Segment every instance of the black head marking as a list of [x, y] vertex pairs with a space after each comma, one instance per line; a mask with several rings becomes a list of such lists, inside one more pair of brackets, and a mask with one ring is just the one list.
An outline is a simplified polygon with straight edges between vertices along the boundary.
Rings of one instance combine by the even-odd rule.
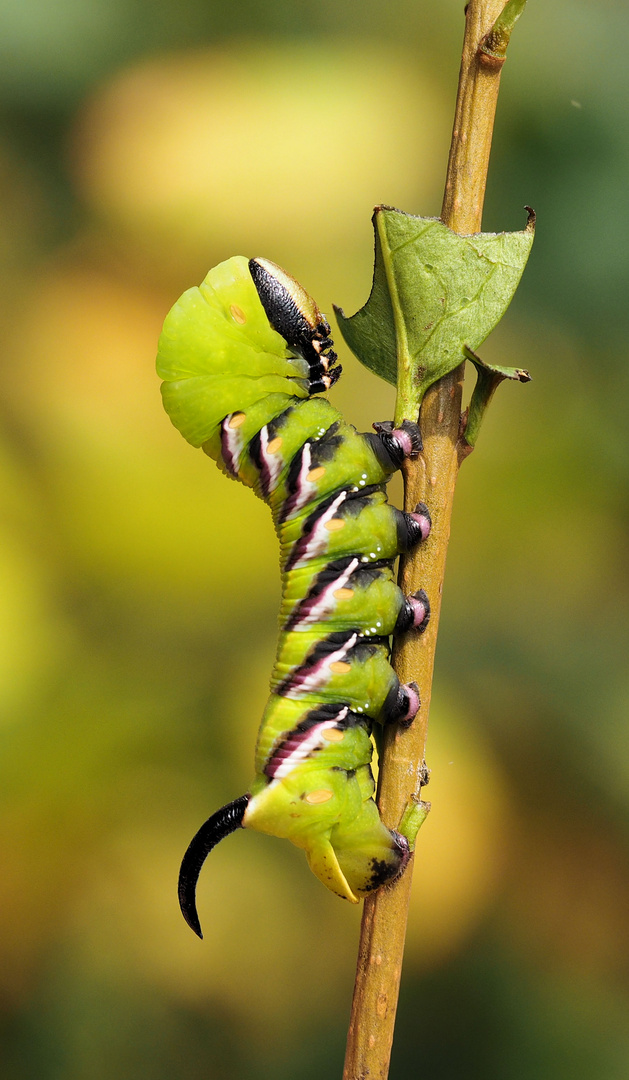
[[333, 351], [330, 326], [314, 301], [298, 282], [278, 266], [268, 260], [256, 258], [249, 260], [249, 269], [262, 305], [272, 327], [286, 340], [287, 344], [307, 361], [310, 371], [310, 394], [325, 391], [338, 380], [341, 373], [341, 366], [336, 366], [337, 354]]
[[273, 328], [294, 348], [298, 348], [304, 338], [310, 339], [317, 325], [316, 314], [318, 313], [313, 301], [310, 311], [303, 300], [307, 295], [295, 281], [299, 291], [288, 290], [287, 284], [291, 279], [283, 272], [279, 274], [271, 272], [271, 264], [253, 258], [249, 263], [249, 268], [264, 310]]

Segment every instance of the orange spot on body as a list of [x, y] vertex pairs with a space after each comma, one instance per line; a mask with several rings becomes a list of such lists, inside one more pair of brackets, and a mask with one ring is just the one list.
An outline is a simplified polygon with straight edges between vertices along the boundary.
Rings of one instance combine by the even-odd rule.
[[333, 594], [337, 600], [347, 600], [352, 598], [354, 594], [354, 590], [350, 588], [340, 588], [335, 590]]
[[273, 439], [269, 443], [267, 447], [267, 452], [273, 454], [277, 453], [281, 447], [283, 440], [279, 436]]
[[319, 789], [308, 793], [305, 797], [305, 801], [312, 805], [322, 804], [333, 798], [333, 792], [327, 789]]
[[231, 418], [228, 425], [230, 429], [238, 429], [245, 421], [247, 415], [243, 412], [237, 412]]
[[247, 322], [247, 318], [245, 314], [239, 306], [233, 303], [230, 307], [230, 311], [234, 321], [242, 325]]
[[308, 482], [313, 482], [321, 478], [324, 474], [326, 470], [324, 466], [320, 466], [313, 469], [308, 473], [306, 478]]
[[324, 731], [323, 733], [323, 737], [326, 741], [333, 742], [341, 742], [344, 738], [344, 732], [337, 728], [332, 728]]
[[351, 665], [345, 662], [341, 661], [333, 661], [329, 666], [329, 670], [336, 674], [345, 674], [351, 670]]
[[326, 522], [324, 526], [329, 532], [337, 531], [345, 527], [345, 520], [337, 518], [333, 518]]

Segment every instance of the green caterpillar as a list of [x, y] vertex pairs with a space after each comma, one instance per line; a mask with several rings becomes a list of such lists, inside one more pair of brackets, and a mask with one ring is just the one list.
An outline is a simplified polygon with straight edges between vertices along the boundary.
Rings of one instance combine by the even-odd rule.
[[388, 505], [384, 487], [395, 470], [422, 448], [419, 428], [412, 422], [374, 424], [375, 433], [358, 434], [327, 400], [312, 396], [329, 388], [341, 374], [325, 317], [299, 284], [271, 261], [236, 256], [212, 269], [202, 284], [185, 292], [167, 316], [160, 339], [157, 366], [165, 409], [183, 437], [213, 458], [227, 475], [244, 483], [270, 506], [281, 547], [282, 584], [281, 631], [269, 698], [256, 742], [255, 776], [250, 792], [214, 813], [194, 837], [184, 857], [179, 880], [180, 907], [189, 926], [202, 937], [196, 907], [196, 883], [205, 858], [216, 843], [241, 825], [287, 839], [305, 850], [311, 869], [330, 890], [353, 902], [403, 872], [425, 811], [423, 804], [411, 804], [396, 832], [384, 826], [373, 798], [372, 723], [411, 723], [420, 705], [417, 684], [401, 685], [389, 662], [389, 635], [428, 625], [429, 602], [424, 590], [405, 598], [393, 577], [393, 560], [427, 537], [431, 520], [423, 503], [410, 515]]

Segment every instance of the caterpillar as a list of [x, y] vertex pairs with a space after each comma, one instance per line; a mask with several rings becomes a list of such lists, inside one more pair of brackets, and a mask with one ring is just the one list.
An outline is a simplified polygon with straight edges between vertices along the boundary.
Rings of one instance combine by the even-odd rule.
[[386, 828], [376, 807], [371, 766], [373, 724], [411, 724], [420, 704], [417, 684], [402, 685], [390, 665], [390, 636], [411, 630], [423, 632], [431, 615], [428, 598], [423, 590], [405, 598], [393, 577], [394, 560], [426, 538], [431, 527], [428, 509], [420, 502], [413, 513], [404, 513], [387, 503], [385, 485], [406, 458], [416, 457], [422, 447], [419, 427], [411, 421], [374, 423], [374, 433], [359, 434], [325, 398], [315, 396], [331, 388], [341, 373], [327, 320], [298, 282], [271, 261], [234, 256], [210, 270], [202, 284], [186, 291], [169, 312], [160, 338], [157, 365], [164, 406], [174, 425], [193, 446], [202, 448], [228, 476], [244, 483], [269, 505], [281, 548], [282, 590], [279, 645], [255, 752], [255, 776], [249, 792], [215, 812], [196, 833], [183, 858], [179, 881], [179, 901], [186, 923], [202, 938], [196, 906], [196, 885], [202, 865], [215, 844], [241, 826], [288, 839], [305, 851], [311, 870], [334, 893], [353, 902], [404, 872], [426, 804], [410, 804], [397, 830]]

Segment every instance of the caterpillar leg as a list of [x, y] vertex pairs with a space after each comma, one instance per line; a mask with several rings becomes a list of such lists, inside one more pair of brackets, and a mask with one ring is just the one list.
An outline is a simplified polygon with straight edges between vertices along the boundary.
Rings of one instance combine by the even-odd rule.
[[421, 704], [418, 685], [414, 682], [403, 684], [396, 679], [385, 701], [380, 719], [381, 723], [397, 723], [404, 727], [410, 726], [418, 712]]
[[425, 591], [422, 589], [404, 598], [393, 633], [398, 634], [414, 629], [421, 634], [426, 630], [430, 619], [430, 602]]
[[399, 516], [398, 527], [398, 549], [400, 553], [408, 553], [418, 544], [426, 540], [431, 530], [431, 518], [427, 505], [420, 501], [413, 512], [409, 513], [398, 511]]
[[415, 459], [423, 448], [422, 436], [418, 424], [408, 420], [404, 420], [399, 428], [395, 428], [392, 421], [374, 422], [373, 427], [386, 451], [396, 468], [400, 468], [406, 458]]
[[[402, 875], [414, 850], [417, 834], [430, 809], [430, 803], [422, 800], [417, 796], [411, 796], [397, 829], [388, 830], [381, 819], [373, 798], [367, 798], [363, 804], [361, 812], [351, 823], [340, 822], [331, 834], [331, 841], [341, 870], [356, 895], [365, 895], [382, 885], [391, 884]], [[363, 770], [365, 775], [359, 778], [364, 789], [369, 792], [369, 780], [373, 784], [370, 770]]]
[[368, 765], [356, 771], [354, 780], [348, 786], [348, 806], [351, 800], [350, 789], [361, 789], [362, 806], [353, 805], [351, 814], [344, 814], [331, 832], [330, 839], [342, 873], [356, 896], [364, 896], [376, 889], [397, 879], [403, 872], [410, 858], [411, 848], [408, 838], [399, 831], [388, 829], [382, 821], [373, 797], [375, 787], [371, 770]]

